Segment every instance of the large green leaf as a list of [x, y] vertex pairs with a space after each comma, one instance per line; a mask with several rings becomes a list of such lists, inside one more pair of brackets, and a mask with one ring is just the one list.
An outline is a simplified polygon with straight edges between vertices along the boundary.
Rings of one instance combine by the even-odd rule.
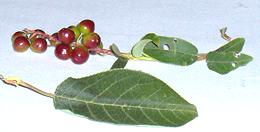
[[207, 64], [208, 68], [218, 73], [222, 74], [226, 74], [233, 70], [237, 69], [238, 67], [243, 66], [250, 62], [253, 58], [251, 56], [244, 54], [239, 54], [235, 52], [209, 52], [207, 56]]
[[198, 51], [196, 47], [190, 43], [182, 39], [178, 38], [169, 37], [159, 36], [160, 38], [160, 44], [159, 46], [151, 43], [147, 44], [145, 48], [144, 49], [144, 53], [155, 59], [162, 62], [185, 66], [189, 65], [193, 63], [197, 60], [197, 57]]
[[54, 103], [56, 109], [64, 109], [69, 110], [76, 114], [82, 115], [91, 119], [99, 121], [108, 122], [119, 124], [153, 125], [170, 126], [180, 126], [194, 119], [197, 115], [196, 107], [185, 100], [166, 84], [160, 80], [148, 74], [142, 72], [123, 69], [116, 69], [96, 74], [91, 76], [78, 79], [69, 78], [59, 85], [55, 92]]
[[244, 45], [245, 39], [243, 38], [237, 38], [233, 40], [224, 45], [215, 51], [218, 52], [237, 52], [237, 53], [242, 51]]

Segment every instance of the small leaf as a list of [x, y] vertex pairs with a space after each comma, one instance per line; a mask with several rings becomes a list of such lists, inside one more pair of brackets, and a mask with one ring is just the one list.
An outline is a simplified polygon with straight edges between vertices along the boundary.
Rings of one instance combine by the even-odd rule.
[[123, 69], [115, 69], [96, 74], [91, 76], [78, 79], [69, 78], [59, 85], [55, 92], [54, 101], [54, 105], [56, 109], [62, 109], [69, 110], [76, 114], [82, 115], [91, 119], [104, 122], [109, 122], [119, 124], [151, 125], [172, 126], [180, 126], [185, 124], [195, 118], [197, 115], [196, 107], [188, 102], [179, 95], [166, 84], [160, 80], [148, 74], [142, 72]]
[[209, 69], [221, 74], [226, 74], [233, 70], [234, 70], [242, 66], [244, 66], [254, 59], [250, 56], [245, 54], [239, 54], [235, 52], [209, 52], [207, 56], [207, 65]]
[[158, 47], [160, 43], [160, 37], [158, 36], [154, 33], [149, 33], [145, 35], [141, 40], [147, 39], [151, 39], [155, 45], [156, 44]]
[[[159, 47], [149, 43], [144, 49], [144, 53], [155, 59], [162, 62], [185, 66], [189, 65], [193, 63], [197, 60], [197, 57], [198, 51], [196, 47], [190, 43], [182, 39], [177, 38], [160, 36], [160, 43]], [[168, 48], [166, 49], [165, 50], [165, 45]]]
[[153, 41], [150, 39], [144, 39], [142, 40], [141, 40], [135, 44], [131, 51], [131, 54], [135, 57], [139, 57], [143, 56], [143, 50], [146, 45], [151, 42]]
[[114, 63], [111, 68], [111, 69], [120, 68], [124, 68], [126, 65], [128, 61], [128, 59], [122, 57], [118, 57], [118, 58]]
[[237, 38], [233, 40], [224, 45], [215, 51], [220, 52], [236, 52], [238, 53], [242, 51], [245, 41], [245, 39], [243, 38]]
[[122, 56], [121, 55], [121, 53], [118, 47], [114, 44], [113, 43], [110, 47], [110, 48], [114, 54], [118, 57]]

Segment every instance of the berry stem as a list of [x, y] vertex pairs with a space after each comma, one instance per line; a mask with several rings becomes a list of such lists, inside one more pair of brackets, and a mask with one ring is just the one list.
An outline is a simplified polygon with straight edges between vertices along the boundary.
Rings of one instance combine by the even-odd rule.
[[[153, 58], [149, 57], [149, 56], [144, 54], [144, 56], [140, 57], [135, 57], [131, 55], [133, 54], [129, 53], [125, 53], [121, 52], [121, 57], [131, 60], [138, 60], [153, 61], [157, 61]], [[99, 54], [106, 55], [110, 55], [115, 56], [113, 52], [112, 51], [107, 49], [96, 48], [94, 49], [88, 49], [91, 51], [95, 52]], [[207, 57], [207, 53], [202, 53], [198, 54], [198, 56], [197, 61], [201, 61], [206, 59]]]
[[18, 77], [4, 77], [4, 76], [0, 74], [0, 80], [1, 80], [5, 83], [10, 85], [17, 86], [15, 87], [20, 86], [26, 88], [35, 92], [42, 95], [47, 97], [54, 98], [54, 94], [45, 92], [45, 91], [39, 89], [30, 84], [25, 82]]
[[[59, 42], [59, 40], [58, 40], [54, 37], [53, 36], [46, 33], [43, 33], [39, 31], [29, 29], [25, 28], [23, 31], [27, 34], [31, 34], [30, 38], [28, 39], [30, 39], [38, 35], [42, 35], [45, 39], [46, 38], [51, 41]], [[56, 46], [51, 44], [50, 44], [49, 46]]]

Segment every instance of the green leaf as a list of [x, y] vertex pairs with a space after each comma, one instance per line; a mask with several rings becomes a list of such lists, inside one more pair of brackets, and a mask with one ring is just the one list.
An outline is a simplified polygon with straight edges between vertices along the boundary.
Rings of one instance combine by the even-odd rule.
[[111, 69], [120, 68], [124, 68], [126, 65], [128, 61], [128, 59], [122, 57], [118, 57], [118, 58], [114, 63], [111, 68]]
[[78, 79], [69, 78], [59, 85], [55, 92], [54, 101], [54, 105], [56, 109], [62, 109], [69, 110], [76, 114], [82, 115], [91, 119], [104, 122], [109, 122], [119, 124], [151, 125], [172, 126], [180, 126], [194, 119], [197, 115], [196, 107], [188, 102], [179, 95], [166, 84], [160, 80], [148, 74], [142, 72], [123, 69], [114, 69], [112, 70], [100, 73], [90, 76]]
[[160, 44], [160, 36], [158, 36], [154, 33], [150, 33], [146, 34], [143, 38], [142, 36], [141, 40], [147, 39], [151, 39], [155, 45], [156, 44], [158, 47]]
[[144, 39], [142, 40], [141, 40], [135, 44], [131, 51], [131, 54], [135, 57], [139, 57], [143, 56], [143, 50], [146, 45], [151, 42], [153, 41], [150, 39]]
[[233, 70], [234, 70], [242, 66], [244, 66], [254, 59], [250, 56], [245, 54], [239, 54], [235, 52], [209, 52], [207, 56], [207, 64], [208, 68], [218, 73], [222, 74], [226, 74]]
[[113, 43], [110, 47], [111, 51], [116, 55], [114, 56], [120, 57], [121, 55], [121, 53], [118, 47], [114, 44]]
[[197, 60], [197, 57], [198, 51], [196, 47], [190, 43], [182, 39], [170, 37], [159, 36], [160, 38], [160, 45], [157, 47], [156, 45], [148, 43], [144, 49], [144, 53], [155, 59], [162, 62], [174, 64], [178, 65], [185, 66], [189, 65], [193, 63]]
[[216, 52], [236, 52], [238, 53], [242, 51], [245, 41], [245, 39], [243, 38], [237, 38], [233, 40], [224, 45], [223, 46], [216, 50]]

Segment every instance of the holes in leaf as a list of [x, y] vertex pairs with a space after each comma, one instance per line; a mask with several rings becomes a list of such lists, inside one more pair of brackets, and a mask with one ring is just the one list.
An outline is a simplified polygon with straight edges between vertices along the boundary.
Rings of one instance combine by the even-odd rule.
[[173, 42], [176, 43], [177, 43], [178, 40], [175, 38], [173, 38]]
[[163, 47], [164, 50], [170, 50], [170, 48], [169, 44], [164, 44]]
[[231, 63], [232, 67], [236, 68], [234, 67], [236, 67], [236, 63], [234, 62]]
[[239, 53], [234, 53], [234, 56], [237, 58], [239, 58], [241, 54]]

